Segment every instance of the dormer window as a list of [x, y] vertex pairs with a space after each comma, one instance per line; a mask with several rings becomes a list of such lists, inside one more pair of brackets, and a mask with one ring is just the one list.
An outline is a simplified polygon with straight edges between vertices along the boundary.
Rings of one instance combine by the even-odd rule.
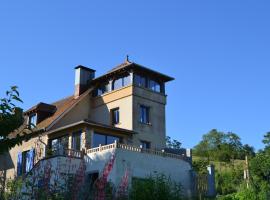
[[35, 113], [30, 115], [29, 114], [28, 124], [30, 128], [34, 128], [37, 124], [37, 114]]

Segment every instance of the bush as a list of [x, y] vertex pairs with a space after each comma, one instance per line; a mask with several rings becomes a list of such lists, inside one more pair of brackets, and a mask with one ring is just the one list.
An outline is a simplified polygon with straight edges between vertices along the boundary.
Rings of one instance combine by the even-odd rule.
[[149, 177], [145, 179], [141, 179], [133, 178], [132, 183], [132, 187], [130, 191], [130, 199], [133, 200], [179, 200], [183, 199], [181, 187], [182, 186], [174, 182], [169, 178], [162, 174], [158, 174], [160, 175], [153, 176], [149, 176]]

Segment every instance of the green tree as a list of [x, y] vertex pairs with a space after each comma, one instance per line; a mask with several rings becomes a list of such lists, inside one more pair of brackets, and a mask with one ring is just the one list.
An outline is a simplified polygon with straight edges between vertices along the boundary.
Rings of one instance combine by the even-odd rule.
[[264, 139], [262, 141], [264, 145], [265, 143], [265, 149], [267, 149], [265, 150], [270, 149], [270, 132], [268, 132], [264, 135]]
[[181, 149], [181, 147], [182, 143], [177, 140], [173, 139], [172, 140], [170, 136], [166, 136], [166, 147], [168, 148], [177, 149]]
[[2, 154], [6, 152], [16, 145], [23, 143], [21, 142], [30, 138], [30, 134], [26, 134], [27, 130], [29, 129], [28, 127], [24, 127], [21, 131], [19, 131], [11, 137], [9, 133], [14, 132], [23, 124], [24, 121], [22, 109], [15, 104], [23, 101], [19, 98], [19, 94], [18, 89], [16, 86], [12, 86], [10, 90], [6, 92], [6, 97], [0, 99], [0, 154]]
[[[201, 157], [205, 157], [209, 160], [217, 161], [228, 162], [232, 161], [236, 159], [244, 159], [245, 155], [244, 146], [242, 145], [240, 137], [236, 134], [231, 132], [226, 133], [218, 131], [214, 129], [207, 133], [208, 134], [203, 135], [202, 141], [198, 142], [200, 143], [194, 147], [194, 155], [200, 156]], [[247, 153], [252, 154], [252, 150], [254, 152], [253, 148], [249, 146], [245, 146], [249, 152]]]

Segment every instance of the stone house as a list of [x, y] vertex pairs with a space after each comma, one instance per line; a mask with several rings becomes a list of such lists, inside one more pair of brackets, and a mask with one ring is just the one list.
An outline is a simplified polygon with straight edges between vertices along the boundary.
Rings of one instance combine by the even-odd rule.
[[165, 84], [174, 78], [127, 60], [100, 77], [95, 78], [95, 70], [82, 66], [75, 67], [75, 89], [74, 94], [51, 104], [41, 102], [25, 112], [25, 123], [33, 127], [34, 134], [32, 138], [21, 145], [17, 145], [6, 154], [0, 157], [0, 170], [2, 174], [2, 181], [26, 174], [38, 165], [46, 165], [46, 161], [51, 163], [62, 162], [63, 167], [68, 157], [74, 163], [75, 169], [70, 173], [75, 173], [81, 159], [86, 160], [86, 175], [92, 179], [98, 178], [105, 165], [113, 155], [115, 156], [113, 168], [108, 179], [115, 184], [120, 184], [123, 175], [128, 168], [129, 174], [129, 181], [132, 182], [132, 178], [143, 178], [151, 174], [160, 173], [170, 176], [173, 180], [182, 184], [186, 196], [191, 196], [193, 191], [193, 182], [190, 150], [170, 151], [165, 147], [166, 129], [165, 125], [166, 89]]

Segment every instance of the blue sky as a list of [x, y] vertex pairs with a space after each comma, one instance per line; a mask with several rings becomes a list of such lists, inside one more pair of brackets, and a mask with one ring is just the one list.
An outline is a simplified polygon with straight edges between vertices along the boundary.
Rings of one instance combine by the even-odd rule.
[[167, 85], [168, 102], [167, 111], [167, 134], [181, 141], [185, 147], [191, 147], [198, 142], [203, 134], [214, 128], [224, 131], [233, 131], [241, 136], [243, 143], [248, 143], [258, 148], [262, 147], [261, 141], [264, 133], [270, 130], [270, 91], [270, 66], [270, 5], [270, 1], [228, 0], [194, 0], [148, 1], [142, 0], [130, 1], [124, 0], [106, 1], [102, 0], [94, 1], [79, 0], [75, 1], [62, 0], [54, 1], [0, 1], [0, 96], [4, 96], [4, 92], [12, 85], [18, 85], [24, 102], [22, 108], [27, 108], [41, 101], [49, 103], [74, 93], [74, 67], [79, 64], [91, 67], [97, 70], [98, 76], [124, 60], [127, 53], [133, 61], [175, 77], [177, 79]]

